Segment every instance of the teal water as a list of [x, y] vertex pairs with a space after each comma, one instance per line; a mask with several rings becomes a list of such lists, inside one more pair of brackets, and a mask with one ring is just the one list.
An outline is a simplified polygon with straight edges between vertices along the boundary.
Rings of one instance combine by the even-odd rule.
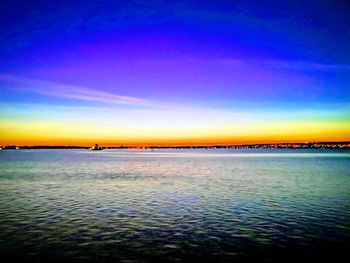
[[350, 151], [314, 150], [203, 150], [186, 150], [106, 150], [99, 152], [84, 150], [9, 150], [0, 152], [0, 254], [25, 261], [87, 261], [140, 262], [197, 260], [223, 262], [235, 260], [284, 261], [313, 257], [317, 255], [335, 257], [346, 251], [350, 238]]

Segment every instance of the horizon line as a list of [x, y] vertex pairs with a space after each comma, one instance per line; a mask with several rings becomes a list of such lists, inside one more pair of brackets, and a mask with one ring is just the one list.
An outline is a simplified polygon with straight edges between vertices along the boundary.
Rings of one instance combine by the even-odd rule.
[[[283, 141], [277, 142], [270, 142], [248, 143], [221, 143], [215, 144], [216, 143], [202, 144], [117, 144], [111, 145], [107, 144], [107, 145], [97, 143], [100, 146], [108, 148], [111, 147], [150, 147], [148, 148], [155, 147], [213, 147], [217, 146], [220, 147], [237, 146], [260, 145], [266, 145], [289, 144], [316, 144], [314, 143], [323, 144], [350, 144], [350, 140], [346, 141], [306, 141], [302, 142], [298, 141], [292, 142], [287, 142]], [[16, 146], [19, 147], [77, 147], [86, 148], [92, 145], [95, 145], [96, 143], [89, 144], [80, 145], [58, 144], [39, 144], [33, 145], [29, 144], [23, 145], [25, 144], [6, 144], [0, 145], [0, 147]]]

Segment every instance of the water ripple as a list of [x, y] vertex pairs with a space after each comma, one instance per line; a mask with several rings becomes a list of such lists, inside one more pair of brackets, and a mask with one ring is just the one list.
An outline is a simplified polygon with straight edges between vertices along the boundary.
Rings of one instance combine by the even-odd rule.
[[257, 153], [243, 153], [199, 151], [158, 153], [114, 151], [98, 154], [85, 151], [9, 151], [0, 154], [0, 253], [13, 253], [23, 258], [44, 261], [49, 258], [60, 260], [72, 259], [78, 262], [116, 260], [120, 261], [143, 262], [158, 260], [171, 261], [194, 259], [228, 261], [232, 259], [263, 259], [267, 261], [283, 253], [292, 254], [305, 248], [343, 247], [349, 244], [350, 232], [350, 170], [349, 153]]

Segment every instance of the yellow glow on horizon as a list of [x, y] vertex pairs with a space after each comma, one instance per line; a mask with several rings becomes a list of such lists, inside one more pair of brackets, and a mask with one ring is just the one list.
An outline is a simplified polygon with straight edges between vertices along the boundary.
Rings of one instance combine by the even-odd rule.
[[350, 123], [339, 123], [311, 122], [302, 121], [298, 122], [282, 122], [242, 123], [234, 125], [230, 125], [212, 126], [188, 129], [184, 128], [159, 129], [122, 127], [117, 125], [99, 125], [50, 122], [45, 124], [32, 122], [24, 123], [20, 123], [13, 121], [0, 121], [1, 136], [0, 137], [0, 145], [7, 145], [11, 144], [20, 145], [91, 145], [95, 143], [108, 146], [117, 145], [182, 145], [254, 143], [293, 142], [316, 141], [350, 141]]

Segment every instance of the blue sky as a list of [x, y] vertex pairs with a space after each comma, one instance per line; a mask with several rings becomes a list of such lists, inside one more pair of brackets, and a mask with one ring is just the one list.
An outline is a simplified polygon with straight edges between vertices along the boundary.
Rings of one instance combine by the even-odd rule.
[[[168, 133], [171, 140], [179, 130], [190, 137], [203, 132], [203, 142], [206, 137], [223, 137], [216, 130], [224, 130], [228, 142], [235, 142], [235, 125], [249, 115], [248, 131], [252, 125], [258, 130], [271, 125], [270, 130], [264, 135], [266, 140], [277, 136], [272, 132], [274, 125], [288, 123], [295, 128], [295, 134], [284, 134], [287, 139], [303, 132], [306, 128], [296, 128], [295, 116], [299, 116], [303, 122], [312, 123], [317, 120], [324, 130], [323, 138], [332, 139], [332, 133], [347, 131], [349, 125], [350, 79], [350, 4], [344, 1], [114, 1], [0, 1], [0, 104], [2, 127], [15, 127], [20, 139], [23, 122], [44, 125], [48, 122], [48, 116], [55, 116], [58, 126], [72, 120], [66, 110], [76, 113], [74, 119], [97, 121], [104, 119], [113, 125], [109, 134], [130, 129], [146, 129], [145, 118], [157, 128], [146, 130], [148, 135], [155, 138], [161, 133]], [[116, 119], [102, 115], [106, 107], [110, 113], [117, 111], [130, 118]], [[175, 128], [167, 120], [180, 118]], [[316, 133], [305, 137], [316, 140], [322, 138]], [[260, 119], [273, 120], [273, 124], [261, 124]], [[91, 135], [91, 141], [99, 138], [98, 133]], [[47, 116], [43, 116], [38, 109], [45, 109]], [[165, 131], [161, 127], [173, 127]], [[281, 139], [284, 131], [278, 133]], [[163, 111], [160, 115], [153, 112]]]

